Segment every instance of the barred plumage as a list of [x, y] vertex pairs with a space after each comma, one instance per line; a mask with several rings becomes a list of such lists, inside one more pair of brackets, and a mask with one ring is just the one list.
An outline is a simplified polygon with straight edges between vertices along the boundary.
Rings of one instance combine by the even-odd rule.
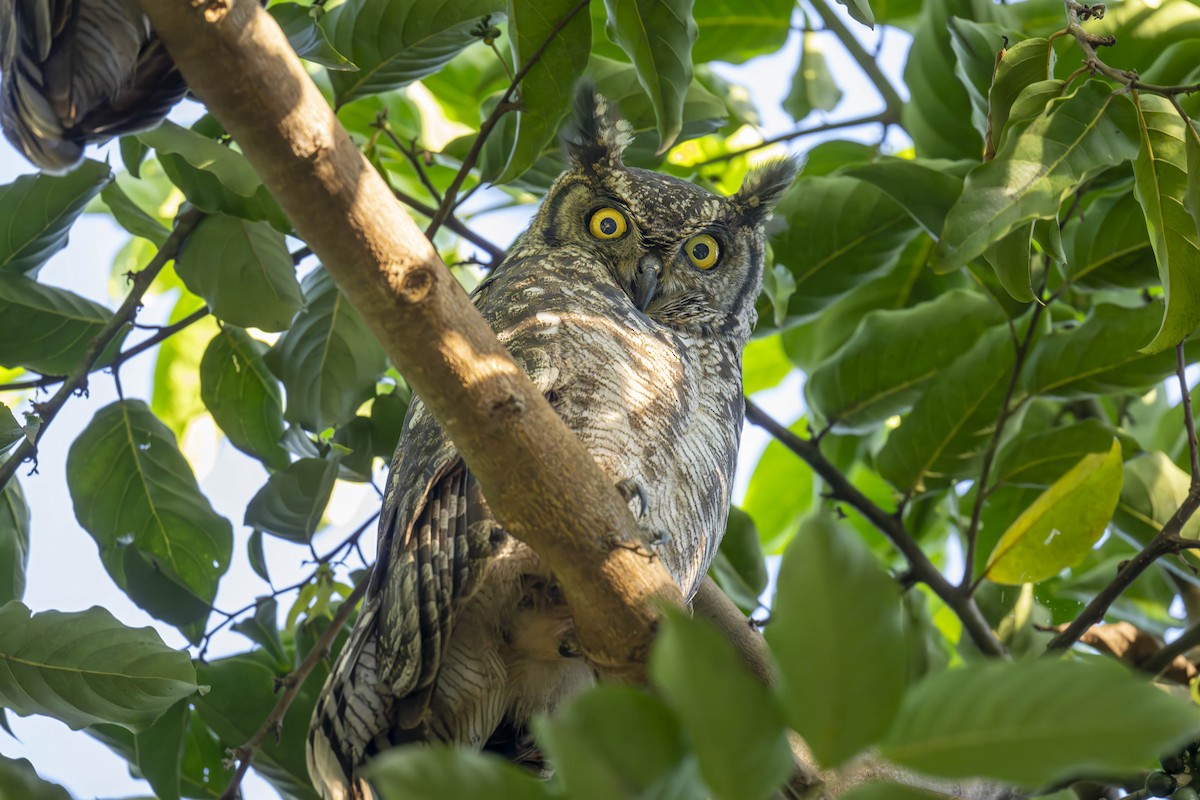
[[[687, 182], [621, 165], [621, 150], [629, 138], [611, 105], [585, 87], [579, 95], [575, 139], [567, 141], [573, 165], [553, 185], [529, 229], [473, 296], [478, 308], [519, 363], [615, 483], [625, 489], [644, 535], [686, 597], [694, 595], [723, 535], [743, 414], [740, 354], [754, 324], [764, 256], [763, 220], [796, 171], [792, 162], [775, 163], [750, 177], [734, 198], [719, 198]], [[594, 679], [576, 644], [570, 613], [551, 576], [530, 549], [501, 531], [450, 440], [417, 398], [412, 404], [389, 478], [379, 530], [379, 555], [361, 617], [329, 678], [313, 716], [309, 740], [309, 773], [326, 800], [354, 799], [369, 791], [358, 779], [359, 766], [386, 747], [411, 742], [442, 742], [496, 751], [535, 768], [543, 766], [525, 726]], [[599, 208], [620, 215], [597, 223]]]

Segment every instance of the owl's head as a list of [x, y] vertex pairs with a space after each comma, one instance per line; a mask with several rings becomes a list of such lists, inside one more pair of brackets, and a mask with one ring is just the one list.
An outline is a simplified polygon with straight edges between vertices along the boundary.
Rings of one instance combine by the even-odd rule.
[[565, 140], [571, 164], [550, 190], [529, 234], [540, 238], [546, 247], [580, 249], [605, 268], [612, 280], [648, 316], [665, 325], [747, 336], [755, 321], [754, 305], [761, 287], [765, 238], [762, 225], [795, 176], [798, 166], [791, 158], [770, 162], [749, 173], [739, 191], [730, 197], [717, 196], [687, 181], [623, 165], [622, 152], [631, 139], [630, 128], [613, 105], [586, 83], [576, 94], [574, 127]]

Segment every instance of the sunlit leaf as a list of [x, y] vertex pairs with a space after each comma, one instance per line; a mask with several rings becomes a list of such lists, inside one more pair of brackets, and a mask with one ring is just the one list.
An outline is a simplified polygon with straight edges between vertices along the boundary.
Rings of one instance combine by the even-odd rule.
[[[204, 347], [219, 331], [218, 325], [211, 316], [206, 316], [170, 336], [159, 345], [154, 364], [154, 379], [150, 403], [154, 415], [175, 433], [176, 437], [182, 438], [192, 420], [204, 413], [206, 409], [201, 397], [199, 368]], [[176, 323], [205, 307], [203, 301], [189, 292], [184, 291], [172, 309], [167, 324]]]
[[1081, 183], [1101, 171], [1136, 156], [1137, 126], [1133, 108], [1126, 98], [1113, 94], [1109, 83], [1092, 79], [1068, 96], [1051, 101], [1045, 112], [1018, 128], [1002, 142], [995, 158], [969, 172], [963, 194], [947, 217], [941, 240], [934, 257], [934, 269], [945, 271], [956, 269], [984, 253], [988, 248], [1022, 224], [1057, 215], [1063, 199]]
[[[815, 494], [812, 469], [778, 441], [772, 440], [767, 446], [754, 470], [742, 508], [752, 518], [764, 547], [771, 553], [778, 552], [795, 531], [800, 520], [812, 506]], [[803, 436], [808, 434], [808, 420], [803, 418], [791, 426], [792, 433]]]
[[1042, 658], [1016, 662], [983, 662], [931, 676], [907, 694], [900, 713], [881, 749], [884, 757], [925, 773], [950, 777], [988, 777], [1028, 786], [1043, 785], [1068, 775], [1118, 773], [1137, 770], [1193, 735], [1200, 724], [1200, 714], [1188, 701], [1162, 692], [1110, 661], [1064, 661]]
[[[1119, 501], [1113, 519], [1113, 527], [1134, 542], [1143, 545], [1149, 542], [1175, 514], [1187, 496], [1190, 486], [1190, 476], [1161, 452], [1150, 452], [1129, 460], [1124, 467], [1124, 476]], [[1200, 539], [1200, 517], [1192, 516], [1178, 533], [1185, 538]]]
[[1114, 439], [1108, 452], [1088, 454], [1040, 495], [1008, 529], [994, 548], [985, 568], [985, 575], [994, 582], [1008, 584], [1032, 583], [1046, 579], [1081, 561], [1100, 537], [1111, 519], [1122, 489], [1121, 445]]
[[146, 729], [172, 705], [197, 691], [196, 674], [187, 653], [167, 647], [153, 628], [126, 628], [105, 609], [97, 607], [81, 612], [47, 611], [34, 615], [21, 602], [12, 601], [0, 609], [0, 702], [20, 715], [38, 714], [50, 716], [76, 730], [92, 723], [109, 722], [137, 731]]
[[987, 145], [991, 154], [995, 153], [1007, 128], [1012, 107], [1021, 93], [1028, 85], [1049, 79], [1053, 76], [1054, 52], [1047, 38], [1037, 37], [1015, 43], [1006, 49], [1004, 55], [996, 65], [994, 78], [988, 95], [989, 131]]
[[898, 588], [858, 537], [822, 513], [808, 519], [785, 552], [778, 579], [779, 587], [765, 635], [780, 666], [782, 694], [791, 726], [803, 736], [822, 766], [835, 767], [878, 740], [886, 731], [901, 702], [907, 682], [907, 648], [901, 626]]

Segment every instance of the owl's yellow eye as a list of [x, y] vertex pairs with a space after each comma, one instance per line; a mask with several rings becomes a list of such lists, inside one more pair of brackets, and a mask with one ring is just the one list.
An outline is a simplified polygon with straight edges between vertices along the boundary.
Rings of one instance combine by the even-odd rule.
[[615, 208], [606, 207], [598, 210], [592, 214], [589, 224], [590, 233], [598, 239], [611, 240], [619, 238], [626, 233], [628, 226], [625, 216]]
[[717, 241], [711, 236], [707, 234], [700, 234], [689, 239], [684, 248], [687, 255], [692, 264], [700, 269], [707, 270], [715, 266], [719, 258], [719, 247]]

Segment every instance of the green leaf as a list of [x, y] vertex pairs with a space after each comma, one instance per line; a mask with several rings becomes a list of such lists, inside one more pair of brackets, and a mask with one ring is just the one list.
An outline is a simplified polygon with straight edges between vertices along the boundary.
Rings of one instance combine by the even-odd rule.
[[174, 437], [141, 400], [118, 401], [100, 410], [72, 445], [66, 461], [67, 481], [78, 522], [97, 542], [103, 563], [114, 580], [135, 602], [159, 618], [180, 627], [205, 620], [220, 577], [228, 567], [232, 546], [232, 529], [227, 520], [215, 513], [200, 489], [188, 463], [177, 447]]
[[299, 57], [333, 70], [357, 71], [357, 67], [331, 45], [324, 31], [313, 17], [313, 9], [297, 3], [281, 3], [269, 7], [268, 12], [280, 26]]
[[1018, 97], [1027, 86], [1052, 78], [1055, 54], [1047, 38], [1037, 37], [1019, 42], [1007, 49], [995, 68], [995, 73], [988, 96], [989, 123], [987, 145], [991, 154], [995, 153], [1008, 126], [1011, 111]]
[[263, 547], [263, 535], [261, 530], [252, 531], [247, 543], [248, 560], [253, 571], [262, 579], [270, 584], [270, 577]]
[[1032, 285], [1030, 257], [1033, 228], [1033, 223], [1029, 223], [1013, 230], [988, 248], [982, 255], [995, 272], [1000, 284], [1011, 297], [1022, 303], [1031, 303], [1035, 297]]
[[693, 773], [688, 797], [702, 796], [704, 792], [695, 773], [695, 761], [689, 758], [679, 721], [661, 699], [632, 687], [608, 684], [595, 687], [556, 710], [552, 717], [534, 721], [537, 738], [555, 765], [555, 771], [573, 800], [615, 800], [619, 798], [660, 797], [653, 790], [684, 770]]
[[1140, 343], [1148, 341], [1158, 326], [1162, 313], [1160, 304], [1152, 303], [1131, 309], [1108, 304], [1095, 305], [1091, 315], [1080, 326], [1057, 330], [1035, 342], [1022, 373], [1022, 383], [1029, 393], [1065, 398], [1076, 398], [1150, 387], [1175, 371], [1175, 353], [1165, 351], [1150, 356], [1138, 350]]
[[127, 628], [103, 608], [95, 607], [83, 612], [46, 611], [32, 616], [30, 610], [15, 600], [0, 608], [0, 703], [21, 715], [39, 714], [56, 718], [74, 730], [99, 722], [109, 722], [136, 731], [145, 730], [177, 701], [197, 692], [196, 674], [187, 653], [168, 648], [152, 628]]
[[1086, 420], [1076, 424], [1032, 433], [1015, 438], [1003, 447], [997, 457], [993, 486], [1006, 485], [1041, 488], [1046, 487], [1058, 480], [1086, 454], [1106, 454], [1112, 442], [1113, 430], [1096, 420]]
[[[16, 272], [0, 272], [0, 366], [27, 368], [46, 375], [65, 375], [77, 367], [92, 340], [108, 322], [113, 314], [105, 307], [66, 290], [42, 284]], [[107, 365], [118, 350], [126, 329], [109, 345], [93, 367], [97, 369]]]
[[277, 624], [278, 608], [274, 597], [268, 596], [256, 598], [255, 612], [252, 617], [244, 618], [231, 626], [231, 629], [245, 636], [261, 647], [281, 664], [287, 666], [289, 659], [281, 641]]
[[1146, 226], [1140, 208], [1131, 191], [1099, 198], [1088, 207], [1084, 217], [1065, 231], [1066, 267], [1068, 281], [1083, 289], [1144, 288], [1159, 282]]
[[755, 800], [768, 797], [791, 775], [792, 757], [784, 726], [783, 713], [763, 685], [749, 670], [727, 639], [705, 620], [689, 618], [678, 612], [668, 611], [666, 624], [656, 637], [650, 657], [650, 674], [678, 718], [700, 764], [700, 772], [715, 798], [722, 800]]
[[262, 358], [268, 347], [249, 336], [243, 329], [224, 324], [208, 345], [199, 366], [200, 396], [216, 422], [235, 447], [260, 460], [271, 469], [284, 469], [290, 462], [288, 452], [280, 443], [284, 430], [281, 393], [278, 381], [270, 372]]
[[697, 24], [692, 17], [693, 0], [605, 0], [608, 17], [607, 34], [625, 53], [636, 68], [639, 81], [650, 98], [656, 114], [659, 143], [658, 154], [664, 153], [674, 144], [683, 128], [683, 106], [688, 87], [692, 81], [692, 47], [698, 36]]
[[1008, 384], [1014, 358], [1014, 347], [1007, 327], [1002, 326], [989, 331], [965, 354], [931, 380], [911, 411], [891, 433], [876, 459], [877, 472], [904, 493], [919, 492], [950, 484], [954, 479], [973, 473], [975, 461], [986, 445]]
[[0, 755], [0, 797], [28, 800], [71, 800], [71, 795], [61, 786], [41, 779], [29, 761], [25, 759], [11, 759]]
[[50, 257], [66, 246], [71, 225], [88, 204], [112, 178], [109, 165], [90, 160], [86, 160], [66, 175], [57, 176], [41, 173], [23, 176], [0, 188], [0, 216], [5, 222], [0, 238], [0, 271], [12, 274], [36, 272]]
[[1196, 176], [1200, 176], [1200, 132], [1195, 121], [1190, 119], [1184, 133], [1187, 175], [1192, 176], [1191, 180], [1186, 181], [1186, 190], [1184, 196], [1184, 205], [1192, 216], [1198, 230], [1200, 230], [1200, 180], [1196, 180]]
[[944, 796], [940, 797], [912, 787], [889, 783], [870, 783], [853, 789], [841, 797], [841, 800], [943, 800]]
[[507, 183], [524, 173], [541, 155], [544, 148], [555, 139], [560, 123], [571, 106], [576, 83], [587, 67], [592, 42], [591, 21], [586, 9], [579, 10], [566, 26], [556, 32], [554, 28], [580, 5], [577, 0], [508, 0], [509, 37], [512, 44], [514, 68], [521, 69], [549, 38], [549, 43], [518, 85], [521, 108], [517, 111], [515, 142], [507, 164], [496, 182]]
[[244, 524], [293, 542], [308, 543], [319, 526], [337, 476], [339, 459], [302, 458], [271, 476], [250, 501], [245, 512]]
[[[1134, 193], [1142, 207], [1164, 292], [1165, 310], [1161, 326], [1155, 336], [1143, 349], [1150, 354], [1178, 344], [1200, 325], [1200, 235], [1196, 220], [1185, 207], [1189, 188], [1185, 124], [1167, 99], [1143, 93], [1136, 98], [1137, 120], [1141, 133], [1141, 146], [1134, 164]], [[1195, 183], [1200, 176], [1193, 175], [1190, 182]]]
[[881, 750], [884, 757], [922, 772], [949, 777], [988, 777], [1028, 786], [1046, 784], [1069, 775], [1119, 773], [1137, 770], [1195, 734], [1200, 722], [1200, 714], [1187, 700], [1163, 693], [1109, 660], [1065, 661], [1041, 658], [1015, 662], [983, 662], [931, 676], [908, 693], [900, 713]]
[[776, 209], [775, 216], [785, 221], [771, 237], [770, 242], [778, 265], [786, 267], [793, 275], [796, 287], [788, 302], [787, 321], [792, 324], [811, 318], [825, 309], [831, 301], [858, 289], [872, 278], [892, 267], [904, 246], [916, 232], [907, 212], [880, 190], [863, 181], [845, 177], [800, 178]]
[[433, 748], [400, 748], [389, 750], [372, 761], [366, 772], [383, 800], [444, 800], [448, 798], [502, 798], [506, 800], [550, 800], [555, 797], [545, 783], [524, 770], [495, 755], [437, 747]]
[[100, 194], [101, 199], [112, 214], [114, 219], [129, 233], [146, 239], [159, 247], [163, 245], [170, 233], [167, 227], [136, 204], [125, 192], [116, 180], [104, 187]]
[[[289, 667], [280, 668], [266, 651], [256, 651], [196, 664], [199, 681], [211, 685], [211, 691], [193, 700], [200, 717], [218, 738], [220, 749], [240, 747], [254, 735], [277, 702], [276, 680], [288, 672]], [[268, 737], [254, 758], [255, 770], [284, 796], [296, 800], [319, 800], [310, 783], [305, 762], [305, 740], [316, 699], [328, 674], [327, 662], [317, 666], [298, 692], [276, 735]], [[190, 729], [197, 728], [194, 720]]]
[[[760, 539], [768, 552], [777, 553], [793, 534], [799, 522], [812, 506], [815, 494], [813, 474], [810, 467], [778, 441], [772, 439], [763, 452], [753, 472], [742, 507], [751, 517], [758, 531]], [[802, 418], [790, 427], [791, 432], [802, 436], [808, 433], [808, 419]]]
[[439, 0], [432, 2], [417, 0], [349, 0], [325, 15], [322, 23], [330, 42], [337, 51], [347, 56], [359, 69], [355, 72], [334, 72], [329, 75], [338, 107], [360, 97], [396, 89], [436, 72], [463, 49], [479, 40], [472, 32], [488, 14], [492, 25], [503, 21], [504, 0]]
[[789, 93], [783, 100], [782, 107], [798, 122], [814, 110], [831, 111], [841, 99], [842, 93], [835, 80], [826, 61], [819, 34], [807, 31], [802, 35], [800, 59]]
[[[1128, 538], [1141, 545], [1148, 543], [1177, 511], [1187, 496], [1190, 485], [1190, 476], [1161, 452], [1149, 452], [1132, 459], [1125, 464], [1120, 498], [1112, 525]], [[1179, 533], [1185, 538], [1200, 539], [1200, 518], [1192, 516]]]
[[777, 335], [750, 339], [743, 351], [743, 391], [748, 395], [777, 386], [792, 370], [792, 365], [782, 346], [782, 338]]
[[780, 690], [788, 712], [789, 725], [802, 735], [823, 767], [835, 767], [878, 740], [889, 727], [906, 688], [907, 674], [901, 667], [909, 659], [899, 616], [899, 589], [858, 536], [822, 513], [807, 519], [785, 552], [778, 577], [778, 589], [765, 635], [780, 666]]
[[141, 178], [140, 169], [149, 152], [150, 148], [134, 135], [127, 135], [119, 138], [119, 149], [122, 162], [129, 174], [135, 179]]
[[942, 272], [956, 269], [983, 254], [992, 245], [1024, 223], [1056, 216], [1065, 197], [1085, 180], [1136, 155], [1137, 126], [1134, 112], [1128, 101], [1114, 94], [1106, 81], [1090, 80], [1069, 96], [1052, 100], [1043, 114], [1021, 124], [1003, 142], [994, 160], [982, 164], [968, 174], [962, 195], [948, 215], [934, 259], [934, 268]]
[[746, 613], [752, 612], [761, 606], [758, 599], [767, 586], [768, 576], [758, 532], [753, 521], [746, 512], [732, 505], [718, 552], [710, 568], [710, 573], [721, 589]]
[[970, 349], [986, 330], [1003, 322], [1003, 317], [996, 305], [977, 292], [966, 290], [952, 290], [932, 301], [906, 309], [874, 311], [866, 315], [854, 334], [840, 350], [811, 373], [805, 390], [811, 406], [840, 431], [867, 431], [892, 416], [908, 409], [923, 393], [923, 387], [940, 371]]
[[226, 213], [252, 220], [265, 220], [281, 231], [291, 230], [287, 218], [266, 189], [244, 156], [208, 137], [166, 121], [156, 129], [137, 134], [139, 139], [156, 150], [158, 160], [169, 178], [195, 206], [208, 213]]
[[297, 316], [291, 328], [281, 336], [265, 357], [266, 363], [283, 382], [287, 397], [285, 420], [299, 423], [309, 430], [318, 431], [352, 419], [358, 406], [373, 395], [377, 378], [386, 368], [386, 356], [367, 324], [351, 306], [324, 269], [315, 269], [301, 283], [306, 306]]
[[965, 173], [977, 162], [967, 160], [882, 158], [873, 162], [848, 169], [846, 174], [866, 181], [880, 188], [894, 200], [928, 233], [935, 238], [940, 237], [946, 215], [962, 193]]
[[[29, 438], [25, 430], [17, 421], [11, 410], [7, 406], [0, 404], [0, 456], [14, 447], [24, 439]], [[30, 437], [30, 444], [34, 443]]]
[[982, 151], [981, 137], [971, 122], [971, 102], [966, 90], [954, 74], [955, 58], [950, 41], [949, 21], [952, 16], [974, 17], [974, 10], [969, 0], [933, 0], [922, 4], [921, 15], [914, 34], [903, 76], [911, 98], [901, 111], [902, 124], [912, 137], [917, 155], [924, 158], [978, 159]]
[[217, 317], [230, 324], [270, 331], [280, 331], [288, 328], [295, 314], [304, 304], [291, 256], [283, 235], [266, 223], [249, 221], [223, 214], [215, 214], [203, 218], [184, 244], [176, 261], [176, 272], [189, 290], [203, 298]]
[[868, 0], [838, 0], [838, 2], [846, 8], [848, 13], [853, 19], [869, 28], [874, 29], [875, 23], [875, 17], [872, 11]]
[[180, 800], [181, 773], [190, 705], [185, 698], [174, 705], [150, 727], [136, 734], [134, 738], [137, 768], [150, 784], [159, 800]]
[[967, 92], [971, 105], [971, 119], [976, 131], [985, 137], [988, 129], [988, 96], [997, 68], [997, 58], [1006, 46], [1006, 42], [1021, 38], [1020, 34], [995, 24], [956, 17], [951, 17], [948, 26], [951, 48], [955, 56], [954, 72]]
[[1040, 495], [1005, 532], [993, 550], [984, 569], [984, 575], [994, 582], [1009, 585], [1040, 582], [1081, 561], [1103, 534], [1112, 516], [1121, 492], [1122, 478], [1121, 446], [1114, 438], [1108, 453], [1092, 453], [1084, 456], [1066, 473]]
[[695, 0], [692, 14], [698, 28], [698, 37], [693, 47], [692, 58], [696, 65], [715, 60], [733, 63], [741, 63], [755, 56], [776, 52], [783, 47], [790, 31], [791, 15], [794, 3], [789, 0]]
[[[201, 399], [199, 370], [203, 349], [219, 330], [218, 323], [209, 315], [170, 336], [159, 345], [154, 367], [154, 379], [151, 395], [151, 408], [157, 418], [171, 429], [178, 438], [182, 438], [193, 419], [205, 413], [206, 408]], [[168, 323], [173, 324], [204, 307], [203, 300], [184, 289], [169, 316]]]
[[28, 567], [31, 514], [18, 480], [13, 476], [0, 492], [0, 604], [22, 599], [26, 581], [26, 571]]

